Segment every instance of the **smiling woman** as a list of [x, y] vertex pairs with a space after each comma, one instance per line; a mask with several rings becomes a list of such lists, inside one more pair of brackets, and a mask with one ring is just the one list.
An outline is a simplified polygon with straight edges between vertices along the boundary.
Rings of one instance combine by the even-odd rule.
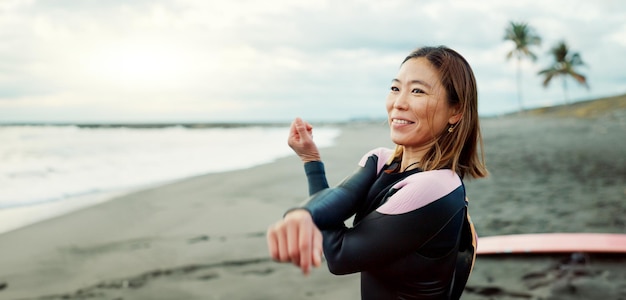
[[[270, 256], [277, 261], [294, 263], [307, 275], [312, 267], [322, 265], [322, 251], [331, 273], [339, 275], [361, 273], [361, 299], [459, 299], [470, 275], [475, 257], [476, 237], [468, 212], [468, 203], [463, 182], [464, 177], [481, 178], [487, 175], [482, 154], [482, 141], [477, 110], [478, 100], [475, 76], [468, 62], [457, 52], [444, 46], [418, 48], [406, 57], [393, 81], [387, 100], [387, 108], [391, 139], [396, 146], [394, 150], [386, 148], [376, 148], [362, 156], [355, 173], [333, 187], [329, 186], [320, 153], [312, 137], [312, 126], [297, 117], [292, 124], [287, 142], [303, 162], [311, 196], [304, 205], [288, 210], [281, 219], [267, 230], [267, 239]], [[354, 216], [351, 228], [344, 223]]]

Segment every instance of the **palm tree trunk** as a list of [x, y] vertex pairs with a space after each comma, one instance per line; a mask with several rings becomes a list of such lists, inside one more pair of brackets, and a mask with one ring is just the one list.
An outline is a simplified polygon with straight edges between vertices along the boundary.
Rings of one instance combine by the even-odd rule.
[[523, 110], [522, 94], [521, 77], [521, 58], [518, 54], [517, 59], [517, 73], [516, 75], [518, 100], [519, 108], [519, 109], [520, 114]]
[[567, 87], [567, 77], [565, 76], [563, 76], [563, 85], [564, 97], [564, 101], [566, 105], [569, 104], [568, 98]]

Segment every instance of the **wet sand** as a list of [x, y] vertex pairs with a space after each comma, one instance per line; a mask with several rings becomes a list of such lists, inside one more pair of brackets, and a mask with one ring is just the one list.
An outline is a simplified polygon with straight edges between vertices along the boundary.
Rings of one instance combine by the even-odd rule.
[[[359, 299], [359, 275], [334, 276], [324, 267], [315, 270], [306, 278], [294, 266], [269, 261], [265, 242], [265, 228], [282, 216], [285, 210], [303, 201], [308, 193], [300, 161], [293, 156], [272, 163], [243, 170], [202, 176], [131, 194], [76, 212], [0, 235], [0, 299]], [[504, 234], [546, 232], [595, 232], [626, 233], [626, 114], [623, 109], [591, 118], [514, 116], [482, 120], [487, 162], [491, 175], [488, 179], [466, 181], [472, 218], [480, 236]], [[626, 299], [626, 255], [586, 255], [582, 261], [571, 261], [570, 255], [526, 255], [522, 256], [480, 256], [462, 299]], [[386, 124], [360, 123], [345, 126], [336, 146], [321, 149], [331, 184], [337, 183], [354, 170], [362, 154], [375, 147], [391, 145]]]

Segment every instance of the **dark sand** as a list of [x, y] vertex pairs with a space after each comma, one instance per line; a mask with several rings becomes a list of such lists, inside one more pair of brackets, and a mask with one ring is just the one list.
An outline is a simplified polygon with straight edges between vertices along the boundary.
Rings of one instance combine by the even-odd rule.
[[[304, 175], [299, 160], [294, 156], [245, 170], [203, 176], [132, 194], [54, 219], [0, 235], [0, 299], [343, 299], [359, 299], [358, 275], [334, 276], [324, 267], [315, 270], [306, 278], [294, 266], [271, 262], [266, 251], [265, 228], [282, 216], [284, 211], [304, 200], [307, 192]], [[466, 182], [472, 217], [480, 236], [504, 234], [546, 232], [592, 232], [625, 233], [626, 227], [626, 112], [622, 110], [590, 118], [514, 117], [482, 120], [488, 167], [491, 173], [490, 178]], [[572, 263], [569, 255], [526, 255], [522, 256], [480, 256], [462, 299], [626, 299], [626, 255], [587, 255], [584, 262]], [[336, 183], [354, 170], [362, 154], [375, 147], [390, 146], [386, 124], [346, 124], [336, 145], [322, 151], [331, 183]]]

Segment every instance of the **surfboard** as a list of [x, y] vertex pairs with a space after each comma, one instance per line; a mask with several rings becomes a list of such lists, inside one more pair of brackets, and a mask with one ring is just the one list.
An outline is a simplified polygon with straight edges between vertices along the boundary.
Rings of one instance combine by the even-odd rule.
[[513, 254], [536, 253], [573, 253], [577, 252], [588, 253], [626, 253], [626, 234], [592, 233], [538, 233], [534, 234], [519, 234], [479, 237], [477, 245], [477, 255], [494, 254]]

